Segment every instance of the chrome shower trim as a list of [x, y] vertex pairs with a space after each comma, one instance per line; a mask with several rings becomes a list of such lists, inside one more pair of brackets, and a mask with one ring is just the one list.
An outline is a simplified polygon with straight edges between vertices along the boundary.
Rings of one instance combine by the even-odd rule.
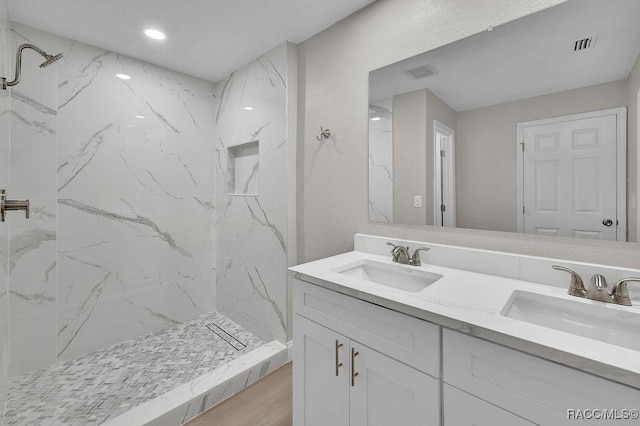
[[46, 52], [34, 45], [30, 44], [23, 44], [18, 47], [16, 54], [15, 67], [15, 76], [13, 81], [7, 82], [6, 77], [2, 77], [2, 89], [6, 90], [8, 87], [16, 85], [20, 82], [21, 74], [22, 51], [28, 48], [36, 51], [46, 59], [39, 67], [42, 68], [46, 67], [51, 64], [62, 58], [63, 54], [61, 53], [54, 55], [47, 54]]

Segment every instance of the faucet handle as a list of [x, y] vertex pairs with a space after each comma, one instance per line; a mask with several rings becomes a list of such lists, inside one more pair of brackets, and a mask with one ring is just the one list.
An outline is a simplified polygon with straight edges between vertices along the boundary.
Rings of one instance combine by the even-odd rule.
[[410, 263], [411, 265], [416, 266], [421, 266], [421, 261], [419, 253], [421, 251], [428, 251], [431, 249], [427, 247], [420, 247], [415, 250], [411, 258]]
[[391, 251], [392, 257], [392, 261], [394, 262], [398, 262], [398, 251], [400, 247], [400, 246], [395, 244], [391, 242], [387, 242], [386, 244], [391, 246], [393, 247]]
[[612, 303], [612, 298], [607, 289], [607, 285], [606, 278], [600, 274], [595, 274], [591, 279], [591, 284], [589, 290], [587, 291], [586, 298], [591, 300], [595, 300], [607, 303]]
[[568, 290], [568, 294], [573, 296], [580, 297], [585, 297], [587, 293], [583, 281], [579, 275], [574, 271], [568, 268], [562, 266], [556, 265], [552, 265], [552, 268], [555, 270], [566, 272], [571, 275], [571, 281], [570, 286]]
[[632, 306], [627, 287], [627, 283], [632, 282], [640, 282], [640, 278], [636, 277], [631, 277], [619, 280], [615, 285], [611, 294], [613, 303], [614, 303], [626, 306]]

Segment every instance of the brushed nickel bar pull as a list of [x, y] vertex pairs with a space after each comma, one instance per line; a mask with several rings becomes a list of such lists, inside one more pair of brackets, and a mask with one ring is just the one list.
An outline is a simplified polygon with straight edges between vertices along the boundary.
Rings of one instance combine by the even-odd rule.
[[4, 222], [6, 215], [6, 211], [17, 211], [21, 210], [25, 211], [26, 219], [29, 219], [29, 200], [7, 200], [5, 190], [0, 190], [0, 222]]
[[335, 345], [335, 375], [339, 377], [339, 368], [343, 366], [343, 363], [339, 362], [339, 349], [343, 346], [336, 338]]
[[355, 357], [359, 355], [359, 352], [357, 352], [352, 347], [351, 352], [351, 387], [355, 386], [355, 379], [359, 374], [359, 373], [355, 371]]

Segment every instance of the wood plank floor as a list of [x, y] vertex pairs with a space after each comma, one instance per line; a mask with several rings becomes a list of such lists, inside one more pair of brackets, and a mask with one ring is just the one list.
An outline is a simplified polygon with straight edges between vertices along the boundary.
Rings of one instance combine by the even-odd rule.
[[264, 377], [235, 395], [207, 411], [186, 424], [188, 426], [292, 426], [292, 364], [288, 363]]

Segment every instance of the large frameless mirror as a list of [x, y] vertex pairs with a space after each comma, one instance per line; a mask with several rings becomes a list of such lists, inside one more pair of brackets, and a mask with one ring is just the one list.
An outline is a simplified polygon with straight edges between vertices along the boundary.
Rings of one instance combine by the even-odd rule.
[[620, 241], [637, 241], [636, 177], [637, 173], [637, 109], [640, 84], [640, 2], [633, 0], [573, 0], [429, 52], [371, 71], [369, 78], [369, 219], [374, 222], [455, 227]]

